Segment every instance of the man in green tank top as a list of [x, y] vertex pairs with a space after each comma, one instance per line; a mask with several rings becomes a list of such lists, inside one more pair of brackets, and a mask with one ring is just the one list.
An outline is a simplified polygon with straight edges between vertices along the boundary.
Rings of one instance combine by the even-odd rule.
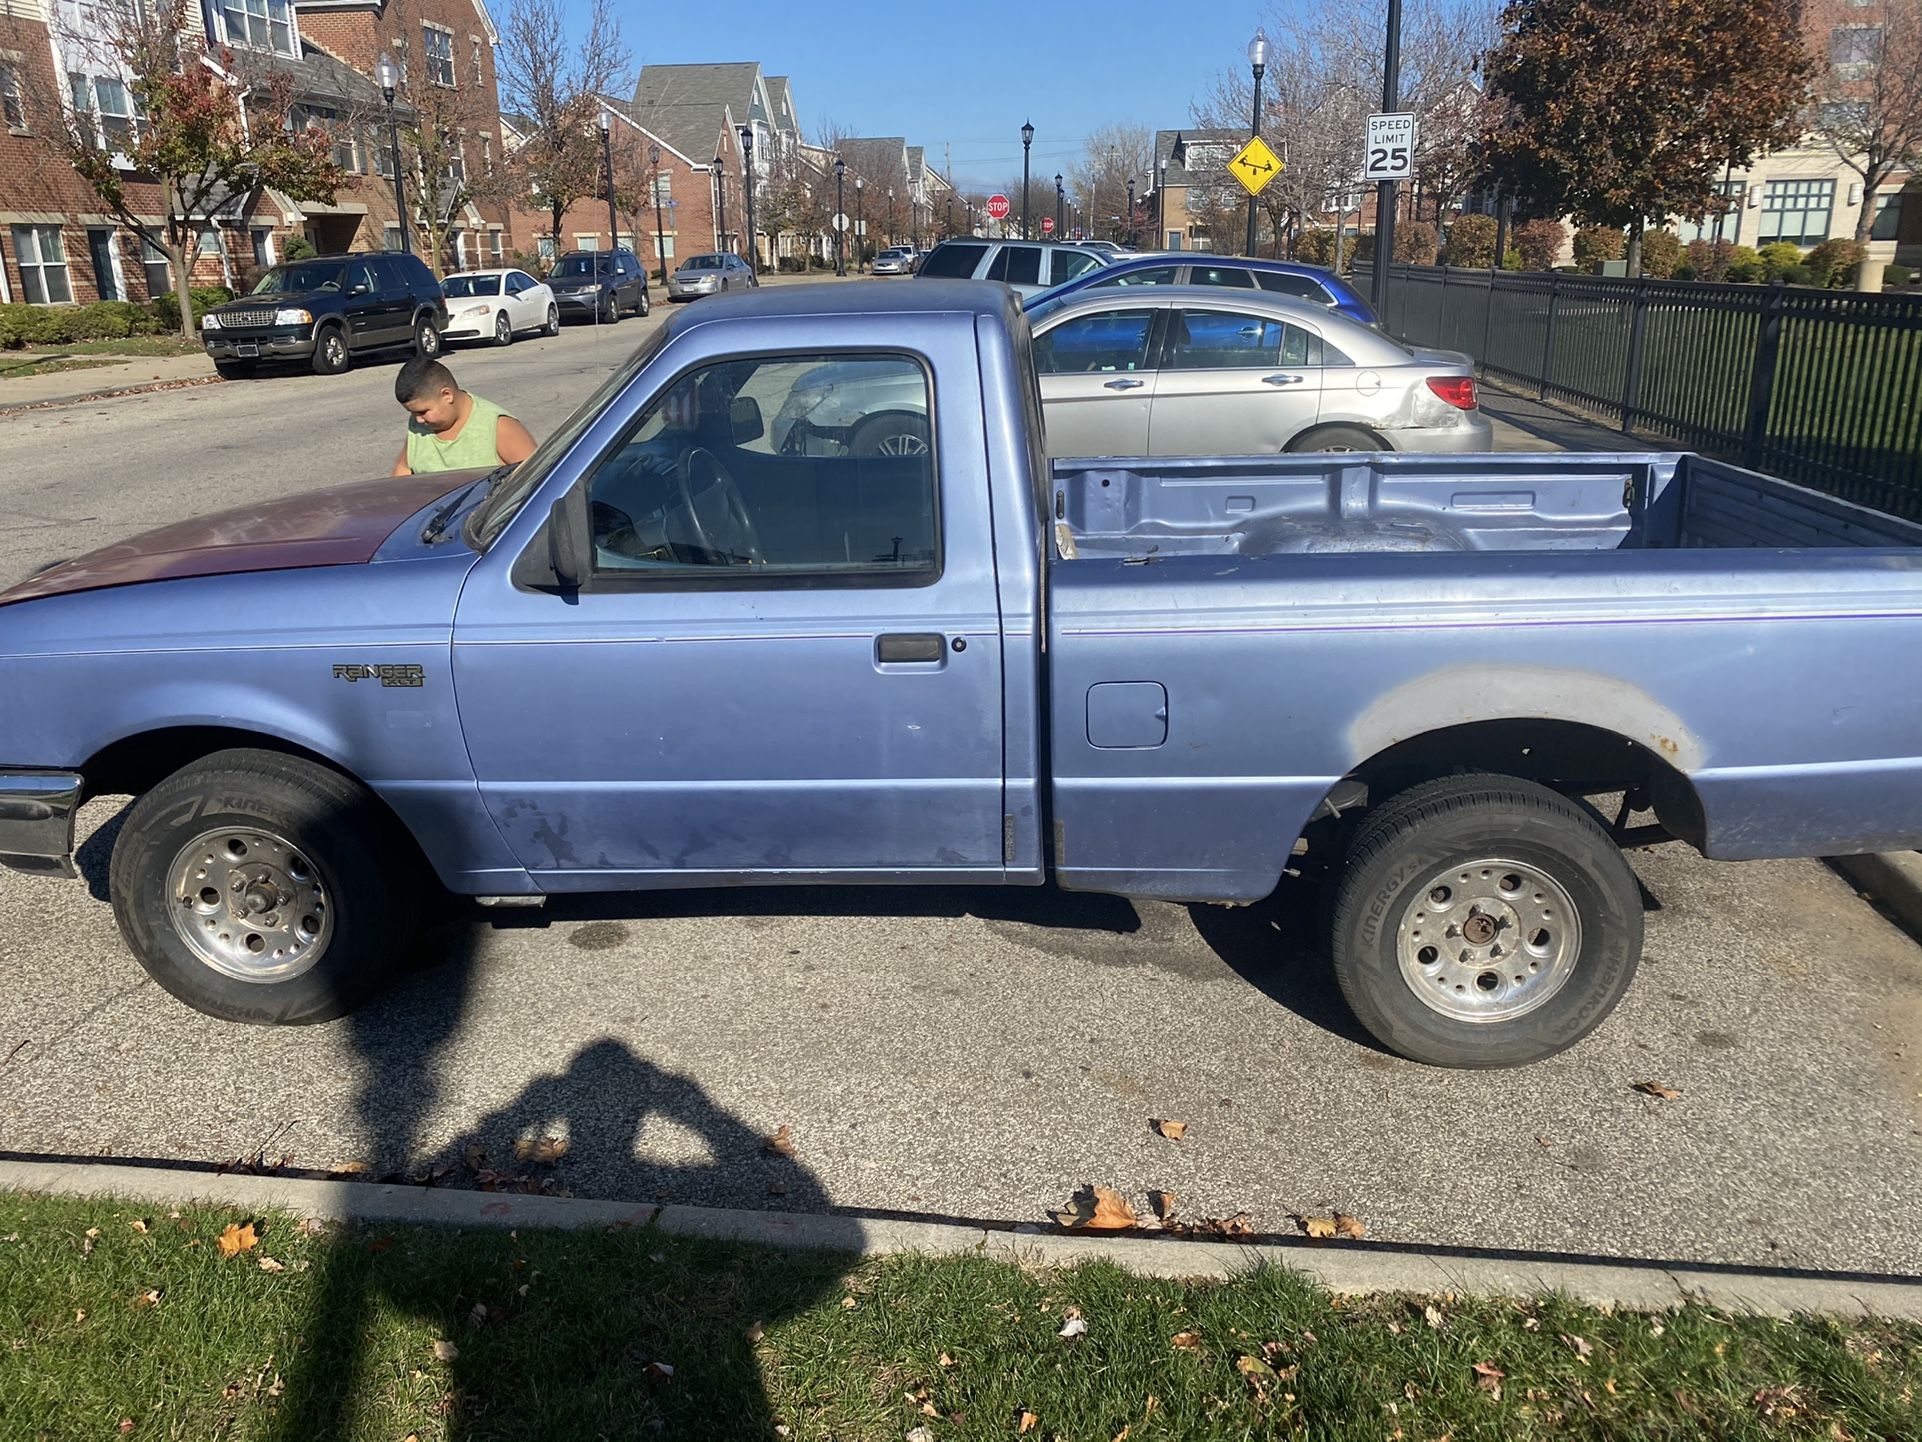
[[409, 414], [406, 439], [393, 471], [396, 476], [515, 464], [529, 457], [536, 445], [526, 427], [491, 401], [460, 389], [451, 371], [438, 360], [417, 356], [403, 364], [394, 382], [396, 398]]

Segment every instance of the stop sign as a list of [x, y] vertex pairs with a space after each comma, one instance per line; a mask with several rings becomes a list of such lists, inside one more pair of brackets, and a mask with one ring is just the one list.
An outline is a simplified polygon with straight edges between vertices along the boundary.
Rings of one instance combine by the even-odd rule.
[[1055, 223], [1052, 217], [1044, 217], [1039, 225], [1043, 235], [1052, 234], [1055, 228]]
[[991, 219], [998, 221], [1006, 219], [1010, 212], [1011, 206], [1009, 199], [1005, 195], [995, 194], [990, 197], [986, 204], [987, 213]]

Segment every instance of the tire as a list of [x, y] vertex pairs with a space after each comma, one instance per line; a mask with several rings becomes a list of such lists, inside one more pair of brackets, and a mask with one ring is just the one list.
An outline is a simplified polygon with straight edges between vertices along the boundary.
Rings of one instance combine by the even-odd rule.
[[215, 361], [216, 370], [219, 376], [228, 380], [241, 380], [253, 378], [256, 374], [256, 364], [251, 361], [239, 360]]
[[1331, 948], [1337, 984], [1357, 1019], [1383, 1045], [1415, 1061], [1453, 1068], [1515, 1067], [1555, 1055], [1580, 1040], [1608, 1016], [1632, 983], [1643, 944], [1640, 886], [1619, 849], [1588, 809], [1534, 782], [1480, 773], [1421, 784], [1387, 801], [1363, 821], [1337, 879], [1331, 923]]
[[438, 357], [442, 350], [442, 338], [431, 317], [422, 316], [416, 319], [414, 327], [414, 350], [416, 355], [430, 359]]
[[647, 318], [651, 313], [651, 302], [648, 290], [644, 286], [640, 292], [635, 314], [641, 318]]
[[601, 322], [605, 324], [617, 324], [620, 318], [620, 309], [617, 297], [610, 294], [605, 299], [600, 311]]
[[1285, 449], [1290, 452], [1371, 452], [1389, 450], [1378, 437], [1359, 427], [1343, 425], [1332, 425], [1313, 429], [1292, 441]]
[[850, 445], [851, 452], [855, 457], [866, 458], [884, 456], [926, 456], [929, 452], [929, 430], [926, 418], [898, 412], [878, 415], [862, 423], [855, 432]]
[[[172, 775], [135, 803], [116, 842], [110, 866], [110, 890], [120, 933], [143, 967], [166, 991], [208, 1016], [252, 1024], [308, 1024], [336, 1018], [358, 1007], [406, 955], [421, 892], [433, 885], [411, 842], [362, 786], [322, 766], [272, 752], [232, 749], [206, 758]], [[251, 887], [242, 900], [235, 880]]]
[[316, 336], [315, 348], [311, 363], [314, 373], [322, 375], [335, 375], [343, 373], [350, 368], [351, 358], [344, 334], [340, 327], [330, 325], [322, 329]]
[[560, 334], [561, 324], [557, 305], [551, 303], [547, 311], [547, 316], [543, 332], [548, 337], [555, 337]]
[[495, 347], [506, 347], [512, 344], [514, 336], [511, 320], [504, 310], [497, 313], [492, 342]]

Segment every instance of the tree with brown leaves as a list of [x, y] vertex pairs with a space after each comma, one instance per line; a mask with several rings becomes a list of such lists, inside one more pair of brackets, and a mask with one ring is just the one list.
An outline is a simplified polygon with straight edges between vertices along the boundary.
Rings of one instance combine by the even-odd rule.
[[[1841, 162], [1861, 176], [1864, 200], [1853, 239], [1864, 245], [1870, 240], [1875, 220], [1874, 197], [1893, 173], [1922, 169], [1922, 0], [1887, 0], [1867, 7], [1844, 0], [1824, 0], [1811, 11], [1811, 31], [1825, 51], [1818, 61], [1811, 114], [1811, 134], [1832, 148]], [[1880, 267], [1864, 263], [1857, 267], [1857, 290], [1881, 289]]]

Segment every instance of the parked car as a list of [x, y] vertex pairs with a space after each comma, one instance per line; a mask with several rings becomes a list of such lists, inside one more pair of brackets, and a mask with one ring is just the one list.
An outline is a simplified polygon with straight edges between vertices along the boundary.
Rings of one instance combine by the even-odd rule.
[[924, 278], [993, 280], [1007, 283], [1024, 296], [1032, 296], [1103, 266], [1107, 260], [1100, 252], [1068, 243], [987, 240], [972, 238], [943, 240], [923, 260], [918, 274]]
[[404, 349], [428, 356], [438, 355], [449, 318], [441, 286], [419, 257], [386, 252], [315, 257], [274, 266], [262, 274], [248, 295], [211, 308], [202, 316], [202, 343], [223, 378], [252, 377], [261, 360], [305, 360], [320, 374], [344, 373], [357, 358]]
[[913, 274], [914, 254], [910, 247], [891, 247], [878, 252], [873, 258], [871, 270], [874, 275], [895, 274], [902, 275]]
[[624, 247], [614, 251], [572, 251], [561, 256], [547, 277], [563, 319], [596, 320], [607, 323], [617, 322], [623, 311], [642, 317], [651, 313], [647, 275], [632, 251]]
[[743, 259], [733, 253], [720, 252], [689, 256], [667, 278], [667, 296], [672, 301], [688, 300], [736, 289], [752, 289], [759, 285], [758, 279]]
[[[932, 283], [726, 296], [675, 316], [514, 470], [399, 477], [202, 516], [49, 568], [0, 595], [0, 861], [45, 876], [74, 876], [75, 815], [88, 796], [128, 796], [106, 878], [121, 936], [158, 984], [209, 1015], [253, 1022], [313, 1022], [348, 1011], [413, 960], [408, 934], [437, 889], [527, 903], [580, 891], [780, 883], [1041, 885], [1181, 902], [1252, 904], [1294, 867], [1327, 875], [1333, 977], [1358, 1018], [1386, 1047], [1431, 1065], [1510, 1066], [1560, 1052], [1600, 1024], [1630, 987], [1641, 954], [1644, 899], [1621, 848], [1678, 839], [1717, 859], [1818, 856], [1922, 847], [1917, 668], [1888, 662], [1922, 648], [1922, 527], [1691, 455], [1261, 456], [1042, 464], [1028, 323], [995, 287]], [[771, 447], [761, 424], [814, 359], [867, 367], [869, 395], [906, 379], [938, 422], [922, 454], [794, 458]], [[0, 925], [31, 931], [53, 899], [36, 889]], [[1612, 832], [1584, 798], [1626, 796]], [[1195, 308], [1192, 290], [1141, 303]]]
[[[1051, 457], [1245, 455], [1300, 451], [1482, 452], [1493, 448], [1492, 425], [1479, 409], [1472, 360], [1456, 351], [1415, 350], [1315, 303], [1245, 289], [1155, 287], [1137, 290], [1088, 289], [1026, 305]], [[866, 388], [880, 383], [858, 367], [832, 362], [797, 380], [771, 430], [776, 446], [789, 454], [912, 454], [927, 449], [930, 430], [909, 378], [893, 376], [894, 395], [876, 396]]]
[[1148, 256], [1121, 256], [1103, 269], [1074, 278], [1027, 302], [1031, 308], [1049, 299], [1096, 287], [1168, 285], [1218, 286], [1231, 289], [1258, 290], [1303, 299], [1328, 307], [1362, 324], [1376, 326], [1379, 321], [1370, 303], [1351, 283], [1328, 268], [1293, 262], [1175, 252]]
[[515, 335], [536, 332], [556, 336], [560, 324], [558, 303], [549, 285], [518, 269], [490, 269], [449, 274], [441, 281], [451, 319], [443, 338], [448, 341], [485, 338], [496, 346], [510, 345]]

